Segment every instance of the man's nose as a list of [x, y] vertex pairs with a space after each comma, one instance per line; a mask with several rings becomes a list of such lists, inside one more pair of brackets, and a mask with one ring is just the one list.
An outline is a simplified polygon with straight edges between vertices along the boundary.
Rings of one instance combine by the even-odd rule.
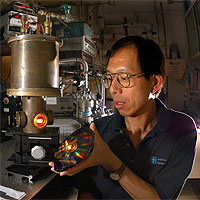
[[115, 78], [114, 77], [111, 83], [110, 90], [111, 95], [112, 94], [121, 93], [122, 91], [122, 89], [117, 82]]

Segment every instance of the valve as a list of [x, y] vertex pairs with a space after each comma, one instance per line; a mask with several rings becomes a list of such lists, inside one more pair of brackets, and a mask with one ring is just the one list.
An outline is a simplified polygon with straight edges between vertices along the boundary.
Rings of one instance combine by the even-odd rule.
[[41, 146], [36, 146], [31, 149], [31, 154], [34, 159], [41, 160], [45, 157], [46, 153], [45, 149]]

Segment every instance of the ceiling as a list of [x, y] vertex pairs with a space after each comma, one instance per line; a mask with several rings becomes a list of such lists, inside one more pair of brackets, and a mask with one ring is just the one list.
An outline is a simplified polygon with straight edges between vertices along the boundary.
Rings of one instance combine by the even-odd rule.
[[[181, 0], [132, 0], [24, 0], [22, 1], [24, 2], [32, 3], [32, 4], [50, 9], [54, 9], [59, 7], [63, 4], [77, 5], [80, 6], [98, 6], [103, 5], [107, 6], [108, 11], [106, 12], [114, 12], [116, 11], [112, 9], [115, 7], [115, 8], [119, 7], [117, 12], [126, 12], [130, 10], [138, 11], [148, 11], [153, 9], [154, 11], [155, 7], [155, 2], [161, 2], [169, 4], [175, 6], [170, 6], [172, 9], [172, 7], [176, 9], [185, 1]], [[9, 7], [14, 0], [0, 0], [0, 15], [2, 15], [6, 13]], [[20, 0], [17, 1], [21, 1], [23, 0]]]
[[[31, 3], [35, 5], [52, 9], [53, 8], [59, 7], [63, 4], [65, 4], [67, 3], [71, 5], [87, 6], [90, 5], [97, 5], [105, 4], [114, 5], [116, 1], [116, 0], [23, 0], [24, 1], [23, 2]], [[0, 13], [4, 13], [7, 7], [12, 4], [15, 0], [0, 0]], [[22, 0], [19, 0], [21, 2]], [[117, 0], [118, 1], [120, 0]]]

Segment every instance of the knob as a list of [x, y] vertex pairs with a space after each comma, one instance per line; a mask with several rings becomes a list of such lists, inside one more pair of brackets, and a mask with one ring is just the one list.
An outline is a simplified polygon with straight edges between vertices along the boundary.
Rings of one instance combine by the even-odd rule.
[[31, 149], [31, 154], [34, 159], [41, 160], [45, 157], [46, 152], [44, 148], [41, 146], [36, 146]]

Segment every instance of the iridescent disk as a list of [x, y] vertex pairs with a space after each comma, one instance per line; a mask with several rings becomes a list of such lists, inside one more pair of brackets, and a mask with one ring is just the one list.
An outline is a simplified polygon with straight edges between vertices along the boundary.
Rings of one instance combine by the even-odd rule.
[[67, 166], [69, 167], [74, 165], [78, 162], [86, 157], [91, 150], [93, 146], [94, 138], [94, 134], [92, 130], [88, 128], [80, 128], [67, 137], [59, 146], [58, 151], [56, 151], [54, 155], [55, 159], [55, 161], [62, 162], [64, 163], [67, 168]]

